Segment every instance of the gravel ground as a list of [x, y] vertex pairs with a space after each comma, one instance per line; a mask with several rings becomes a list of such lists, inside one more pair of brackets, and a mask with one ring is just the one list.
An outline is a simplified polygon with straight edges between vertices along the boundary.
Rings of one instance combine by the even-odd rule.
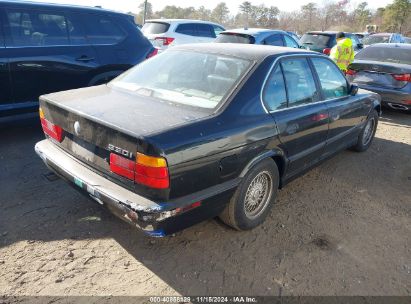
[[55, 180], [34, 152], [33, 145], [44, 137], [37, 124], [0, 130], [0, 295], [226, 295], [411, 295], [411, 114], [385, 111], [372, 147], [365, 153], [344, 151], [280, 190], [277, 202], [265, 224], [250, 232], [235, 232], [216, 220], [206, 221], [169, 238], [151, 239], [111, 215], [94, 202], [84, 197], [61, 180]]

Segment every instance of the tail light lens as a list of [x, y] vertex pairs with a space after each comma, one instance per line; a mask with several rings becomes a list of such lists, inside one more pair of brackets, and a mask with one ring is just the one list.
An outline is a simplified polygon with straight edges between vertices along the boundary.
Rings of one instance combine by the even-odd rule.
[[354, 76], [357, 72], [354, 70], [349, 69], [346, 71], [346, 75]]
[[39, 112], [39, 114], [42, 128], [45, 134], [49, 135], [52, 138], [58, 141], [58, 142], [62, 142], [63, 135], [63, 131], [61, 127], [52, 123], [46, 119], [45, 118], [43, 110], [40, 107]]
[[174, 40], [174, 38], [168, 37], [157, 37], [154, 39], [158, 40], [162, 40], [163, 46], [167, 46], [171, 44]]
[[158, 54], [158, 50], [159, 49], [155, 48], [146, 56], [146, 59], [150, 59], [149, 58], [153, 57]]
[[126, 158], [113, 153], [110, 153], [110, 169], [112, 172], [146, 186], [157, 189], [164, 189], [169, 188], [169, 174], [166, 160], [161, 157], [154, 157], [145, 155], [141, 153], [137, 153], [137, 158], [135, 162]]
[[323, 53], [327, 55], [330, 55], [331, 49], [332, 48], [325, 48], [324, 50], [323, 48]]
[[392, 74], [392, 77], [398, 81], [411, 82], [411, 74]]

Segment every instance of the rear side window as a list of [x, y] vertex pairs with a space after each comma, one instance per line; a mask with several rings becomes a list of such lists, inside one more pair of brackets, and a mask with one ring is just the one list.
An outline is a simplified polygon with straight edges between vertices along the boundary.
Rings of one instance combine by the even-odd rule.
[[145, 34], [161, 34], [167, 32], [170, 26], [170, 24], [163, 22], [146, 22], [142, 28], [142, 32]]
[[322, 90], [326, 100], [346, 96], [348, 95], [348, 87], [346, 79], [341, 73], [338, 67], [327, 59], [317, 58], [311, 58], [312, 62], [319, 78], [321, 84]]
[[287, 47], [298, 48], [299, 48], [299, 46], [294, 40], [294, 39], [287, 35], [284, 35], [285, 42]]
[[67, 20], [63, 14], [45, 12], [29, 10], [26, 11], [22, 10], [7, 10], [6, 14], [7, 16], [7, 22], [6, 27], [8, 27], [10, 33], [13, 46], [40, 46], [63, 45], [68, 45], [69, 41], [67, 24]]
[[196, 25], [197, 24], [189, 23], [184, 23], [186, 24], [181, 24], [176, 28], [175, 32], [186, 35], [195, 36], [197, 36]]
[[221, 27], [216, 25], [212, 25], [214, 30], [215, 36], [218, 36], [221, 32], [225, 31], [225, 29]]
[[268, 79], [264, 88], [263, 97], [264, 102], [269, 111], [272, 111], [288, 107], [287, 106], [287, 99], [285, 85], [281, 67], [279, 64], [276, 69], [273, 71]]
[[125, 33], [112, 19], [102, 15], [89, 14], [84, 16], [84, 20], [85, 32], [86, 36], [91, 44], [113, 44], [117, 43], [122, 40], [126, 37]]
[[200, 23], [196, 25], [197, 31], [197, 36], [202, 37], [212, 38], [216, 38], [216, 34], [215, 36], [214, 28], [211, 25], [207, 24], [200, 24]]
[[298, 58], [294, 59], [285, 59], [281, 63], [285, 79], [286, 86], [288, 98], [288, 105], [289, 107], [301, 105], [319, 101], [319, 97], [313, 77], [311, 70], [308, 63], [307, 59], [303, 58]]
[[284, 46], [284, 44], [282, 36], [283, 35], [277, 34], [267, 37], [264, 41], [264, 44], [268, 45], [277, 46]]

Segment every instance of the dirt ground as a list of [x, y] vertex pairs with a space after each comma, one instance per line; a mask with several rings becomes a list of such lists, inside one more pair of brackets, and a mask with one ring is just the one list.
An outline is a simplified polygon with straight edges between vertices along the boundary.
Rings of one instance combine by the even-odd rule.
[[55, 180], [34, 152], [33, 145], [44, 137], [36, 124], [23, 127], [10, 127], [0, 132], [0, 295], [258, 295], [411, 295], [411, 115], [397, 112], [385, 111], [372, 147], [366, 153], [343, 152], [286, 186], [280, 193], [277, 202], [265, 224], [250, 232], [235, 232], [216, 220], [206, 221], [171, 237], [156, 239], [149, 238], [111, 215], [97, 204], [81, 195], [61, 180]]

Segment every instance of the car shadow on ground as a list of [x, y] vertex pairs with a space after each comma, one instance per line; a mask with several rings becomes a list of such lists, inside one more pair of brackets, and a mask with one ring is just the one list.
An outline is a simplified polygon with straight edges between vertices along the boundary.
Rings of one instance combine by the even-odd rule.
[[[127, 224], [120, 221], [96, 204], [66, 185], [63, 181], [54, 179], [33, 150], [34, 143], [43, 138], [41, 130], [36, 126], [16, 128], [0, 134], [6, 144], [0, 146], [0, 159], [2, 163], [0, 174], [1, 211], [0, 218], [0, 249], [20, 241], [31, 243], [61, 240], [80, 240], [112, 238], [128, 252], [136, 262], [142, 264], [178, 293], [194, 295], [248, 294], [251, 289], [255, 295], [326, 294], [332, 288], [334, 294], [343, 294], [348, 291], [354, 294], [390, 294], [407, 274], [398, 274], [393, 286], [386, 283], [387, 269], [397, 269], [398, 256], [406, 257], [408, 248], [403, 243], [411, 234], [409, 223], [410, 207], [408, 200], [411, 195], [411, 165], [405, 163], [411, 152], [411, 146], [407, 144], [376, 138], [370, 150], [364, 153], [343, 152], [291, 183], [279, 192], [277, 203], [265, 223], [252, 231], [238, 232], [228, 228], [217, 220], [206, 221], [173, 236], [160, 239], [149, 238]], [[410, 125], [402, 115], [398, 115], [401, 121], [396, 124]], [[383, 119], [395, 119], [395, 113], [386, 114]], [[360, 287], [351, 282], [364, 281]], [[377, 282], [371, 280], [367, 283], [369, 277], [377, 278]], [[388, 265], [383, 269], [376, 266], [381, 264]], [[392, 254], [392, 248], [396, 248], [396, 253]], [[399, 289], [398, 294], [406, 291]]]
[[379, 119], [383, 122], [396, 125], [406, 126], [411, 128], [411, 111], [406, 112], [404, 111], [399, 111], [387, 108], [383, 108], [383, 113], [381, 118]]

